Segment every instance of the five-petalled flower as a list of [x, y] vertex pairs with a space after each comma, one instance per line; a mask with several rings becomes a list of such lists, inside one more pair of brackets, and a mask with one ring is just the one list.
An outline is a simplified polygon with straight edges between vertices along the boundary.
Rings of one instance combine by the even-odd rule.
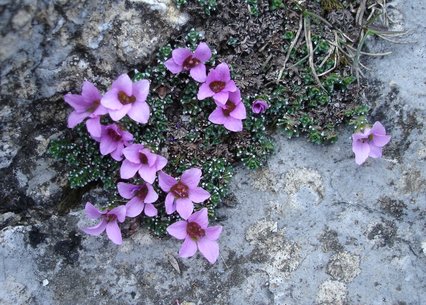
[[108, 238], [114, 243], [118, 245], [122, 244], [122, 237], [118, 222], [122, 223], [125, 219], [126, 213], [126, 207], [122, 205], [114, 208], [110, 210], [103, 211], [99, 210], [89, 202], [87, 202], [85, 207], [85, 211], [87, 216], [92, 219], [96, 219], [101, 218], [101, 222], [96, 225], [92, 227], [88, 227], [81, 229], [86, 233], [90, 235], [98, 236], [106, 230]]
[[208, 213], [207, 208], [204, 208], [199, 211], [194, 213], [186, 220], [177, 222], [171, 225], [167, 228], [167, 232], [174, 237], [181, 240], [184, 240], [179, 252], [179, 256], [186, 258], [187, 257], [192, 257], [198, 249], [201, 253], [211, 264], [215, 263], [219, 255], [219, 246], [217, 241], [222, 231], [222, 226], [216, 226], [208, 227]]
[[100, 140], [100, 151], [102, 155], [106, 155], [110, 154], [113, 159], [120, 161], [123, 159], [123, 155], [122, 150], [123, 152], [124, 147], [129, 145], [133, 139], [133, 135], [128, 132], [129, 131], [122, 130], [119, 126], [115, 124], [110, 124], [112, 125], [102, 126], [102, 130]]
[[175, 74], [179, 73], [183, 71], [188, 71], [193, 79], [199, 82], [204, 82], [206, 79], [206, 68], [205, 63], [210, 59], [211, 55], [211, 51], [207, 44], [202, 42], [198, 46], [194, 52], [187, 48], [177, 48], [172, 51], [172, 57], [164, 63], [167, 69], [171, 72]]
[[386, 135], [386, 131], [383, 125], [379, 122], [375, 122], [371, 128], [365, 128], [363, 132], [357, 132], [352, 135], [352, 149], [355, 154], [355, 160], [358, 165], [360, 165], [366, 161], [368, 157], [376, 158], [380, 158], [382, 155], [382, 149], [391, 139], [390, 135]]
[[148, 121], [150, 114], [150, 109], [146, 101], [149, 91], [150, 84], [148, 80], [141, 80], [133, 83], [129, 76], [126, 74], [122, 74], [113, 83], [110, 90], [106, 92], [101, 100], [101, 104], [108, 109], [109, 115], [114, 121], [118, 121], [123, 118], [126, 114], [135, 121], [139, 123], [146, 124]]
[[153, 204], [158, 199], [158, 195], [153, 188], [151, 184], [148, 183], [144, 183], [140, 185], [128, 184], [130, 183], [119, 182], [117, 186], [118, 191], [121, 196], [126, 199], [131, 199], [126, 204], [126, 217], [135, 217], [139, 215], [143, 210], [146, 216], [153, 217], [157, 215], [157, 210]]
[[243, 127], [242, 120], [246, 118], [246, 110], [244, 104], [241, 99], [240, 89], [236, 91], [229, 93], [229, 97], [225, 105], [221, 105], [220, 103], [216, 102], [217, 107], [210, 115], [208, 119], [213, 123], [222, 125], [229, 130], [236, 132], [242, 131]]
[[87, 129], [91, 136], [95, 138], [99, 138], [101, 134], [100, 116], [105, 114], [108, 112], [106, 108], [101, 105], [100, 103], [102, 96], [97, 88], [92, 83], [88, 81], [84, 81], [82, 88], [81, 95], [68, 93], [64, 97], [65, 102], [69, 104], [75, 111], [71, 112], [68, 118], [68, 127], [73, 128], [80, 123], [86, 118], [90, 118], [86, 122]]
[[195, 168], [184, 171], [179, 181], [164, 172], [159, 172], [159, 184], [162, 190], [168, 193], [165, 200], [165, 207], [167, 215], [177, 211], [183, 219], [187, 219], [192, 214], [194, 207], [193, 202], [200, 203], [208, 199], [210, 196], [209, 192], [198, 186], [202, 174], [201, 169]]
[[147, 182], [152, 184], [155, 180], [157, 171], [161, 170], [165, 167], [167, 163], [167, 159], [157, 154], [152, 153], [148, 148], [146, 148], [141, 144], [133, 144], [123, 149], [123, 153], [125, 157], [120, 169], [120, 175], [122, 179], [128, 179], [133, 178], [137, 171], [141, 178]]
[[229, 67], [226, 63], [220, 63], [216, 68], [211, 70], [207, 76], [206, 81], [200, 87], [197, 96], [198, 100], [202, 100], [209, 97], [213, 97], [214, 100], [221, 105], [225, 105], [229, 98], [229, 93], [237, 91], [236, 83], [231, 79]]

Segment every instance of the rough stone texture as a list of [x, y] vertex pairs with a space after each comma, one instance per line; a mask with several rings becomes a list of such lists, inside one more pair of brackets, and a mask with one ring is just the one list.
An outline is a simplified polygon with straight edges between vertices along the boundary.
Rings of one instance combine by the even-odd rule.
[[[1, 216], [3, 229], [0, 233], [0, 304], [208, 304], [275, 304], [279, 305], [320, 304], [393, 304], [422, 305], [426, 297], [426, 192], [426, 169], [424, 165], [426, 152], [424, 91], [426, 39], [423, 21], [425, 6], [422, 1], [412, 1], [410, 6], [402, 2], [394, 2], [400, 13], [392, 13], [404, 17], [402, 24], [405, 28], [415, 30], [409, 38], [417, 43], [409, 45], [384, 45], [394, 51], [393, 55], [370, 62], [379, 91], [371, 101], [374, 105], [373, 119], [381, 120], [392, 136], [392, 142], [384, 149], [384, 158], [377, 160], [369, 160], [362, 166], [356, 166], [351, 149], [350, 129], [345, 129], [335, 145], [325, 146], [312, 145], [301, 139], [288, 141], [281, 136], [276, 137], [277, 150], [264, 169], [254, 172], [242, 169], [235, 176], [232, 184], [237, 203], [231, 208], [220, 208], [224, 230], [221, 239], [221, 255], [217, 264], [211, 266], [199, 255], [189, 259], [177, 258], [179, 243], [171, 239], [158, 240], [142, 230], [126, 239], [121, 247], [115, 247], [105, 236], [95, 237], [82, 235], [78, 229], [88, 223], [79, 208], [65, 216], [54, 216], [32, 225], [14, 226], [20, 216], [11, 212]], [[38, 175], [49, 178], [51, 167], [42, 164], [27, 170], [15, 171], [24, 191], [37, 193], [33, 179]], [[38, 153], [43, 151], [47, 136], [33, 139], [28, 145]], [[53, 191], [46, 185], [46, 194]]]
[[87, 79], [97, 84], [101, 90], [105, 90], [118, 75], [132, 70], [146, 64], [153, 51], [168, 40], [168, 37], [187, 21], [188, 16], [177, 11], [170, 0], [108, 1], [101, 0], [91, 1], [84, 0], [74, 1], [33, 1], [29, 0], [13, 1], [2, 0], [0, 4], [0, 33], [1, 37], [0, 58], [0, 189], [0, 211], [16, 211], [43, 204], [45, 206], [61, 200], [59, 191], [65, 186], [66, 182], [59, 168], [53, 169], [53, 163], [46, 156], [46, 149], [50, 141], [58, 136], [65, 128], [68, 107], [64, 107], [63, 94], [70, 91], [79, 92], [83, 80]]

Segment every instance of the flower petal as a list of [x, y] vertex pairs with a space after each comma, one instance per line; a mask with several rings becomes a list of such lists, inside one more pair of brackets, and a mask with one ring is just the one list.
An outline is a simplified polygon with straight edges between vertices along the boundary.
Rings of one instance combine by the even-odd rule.
[[175, 63], [179, 65], [183, 65], [184, 61], [190, 56], [192, 56], [192, 53], [190, 49], [186, 48], [177, 48], [172, 51], [172, 57]]
[[202, 238], [197, 242], [198, 248], [201, 253], [211, 264], [215, 263], [219, 255], [219, 246], [217, 242], [216, 241], [212, 241], [206, 238]]
[[120, 171], [120, 177], [123, 179], [129, 179], [135, 176], [136, 172], [140, 169], [140, 164], [138, 164], [131, 162], [127, 160], [124, 160], [121, 166]]
[[123, 91], [127, 96], [132, 96], [133, 94], [132, 89], [133, 91], [133, 83], [129, 76], [126, 74], [122, 74], [113, 82], [111, 87], [117, 90], [117, 94], [119, 91]]
[[197, 168], [190, 168], [192, 169], [185, 170], [182, 175], [180, 180], [187, 186], [191, 189], [197, 187], [200, 181], [202, 173], [201, 169]]
[[82, 95], [87, 103], [90, 105], [91, 105], [96, 101], [100, 101], [100, 100], [102, 97], [98, 90], [94, 84], [88, 81], [84, 81], [83, 83], [82, 90]]
[[215, 93], [213, 97], [215, 101], [221, 105], [225, 105], [228, 100], [229, 96], [229, 93], [222, 90], [221, 92]]
[[382, 156], [382, 148], [380, 147], [378, 147], [372, 144], [370, 144], [370, 147], [369, 156], [373, 158], [381, 158]]
[[187, 234], [186, 230], [187, 224], [187, 222], [185, 221], [178, 221], [174, 223], [167, 227], [167, 232], [172, 236], [176, 238], [181, 240], [186, 238]]
[[117, 148], [109, 155], [115, 160], [118, 161], [122, 161], [123, 157], [122, 151], [124, 148], [124, 146], [122, 142], [121, 142], [117, 144]]
[[235, 132], [239, 132], [243, 130], [243, 125], [241, 120], [229, 116], [225, 122], [224, 123], [224, 127], [231, 131]]
[[378, 121], [374, 123], [370, 131], [372, 134], [377, 135], [375, 134], [382, 135], [386, 135], [386, 131], [384, 126], [379, 122]]
[[100, 216], [104, 214], [105, 213], [103, 213], [93, 205], [89, 202], [87, 202], [85, 206], [85, 212], [88, 217], [92, 219], [96, 219], [100, 217]]
[[96, 116], [96, 117], [88, 119], [86, 122], [86, 127], [88, 131], [92, 138], [100, 138], [101, 136], [101, 134], [102, 126], [100, 122], [100, 116]]
[[202, 209], [194, 213], [188, 218], [188, 222], [195, 222], [199, 224], [201, 228], [206, 229], [208, 225], [208, 212], [207, 208], [202, 208]]
[[154, 183], [156, 176], [156, 172], [155, 167], [150, 167], [147, 165], [141, 165], [139, 170], [138, 171], [139, 174], [142, 179], [147, 182], [151, 184]]
[[373, 135], [373, 139], [372, 141], [374, 145], [378, 147], [382, 147], [389, 143], [391, 136], [389, 135], [383, 135], [375, 134]]
[[143, 210], [145, 205], [138, 197], [135, 197], [129, 201], [126, 205], [126, 216], [129, 217], [135, 217], [139, 215], [140, 215]]
[[201, 63], [190, 69], [190, 74], [192, 78], [196, 81], [201, 83], [205, 82], [206, 78], [206, 66], [203, 64]]
[[170, 215], [176, 211], [175, 198], [172, 193], [168, 193], [165, 199], [165, 205], [166, 213]]
[[107, 221], [105, 220], [100, 221], [97, 225], [90, 227], [82, 228], [82, 231], [90, 235], [97, 236], [101, 234], [105, 229], [107, 225]]
[[209, 97], [211, 97], [216, 94], [212, 91], [207, 83], [203, 83], [200, 87], [198, 92], [197, 97], [198, 100], [202, 100]]
[[215, 69], [215, 70], [218, 74], [219, 78], [218, 80], [225, 82], [227, 82], [231, 80], [229, 66], [225, 63], [220, 63]]
[[115, 215], [120, 223], [123, 222], [124, 222], [126, 213], [126, 207], [123, 205], [121, 205], [114, 208], [106, 214], [108, 214]]
[[226, 120], [226, 118], [221, 107], [218, 107], [209, 115], [208, 120], [213, 123], [216, 124], [223, 125]]
[[106, 226], [106, 231], [109, 239], [114, 243], [118, 245], [121, 245], [122, 243], [122, 235], [119, 227], [117, 222], [115, 221], [110, 221]]
[[353, 135], [353, 138], [352, 149], [355, 154], [355, 160], [358, 165], [360, 165], [365, 162], [368, 157], [370, 150], [370, 145], [369, 147], [368, 143], [363, 143], [360, 141], [355, 138], [357, 138], [356, 135]]
[[146, 182], [147, 189], [148, 187], [148, 192], [145, 198], [144, 202], [147, 203], [153, 203], [158, 200], [158, 195], [154, 189], [151, 184], [147, 183]]
[[64, 97], [64, 101], [72, 107], [75, 111], [79, 113], [83, 112], [87, 112], [86, 111], [89, 106], [89, 105], [81, 95], [68, 93]]
[[150, 115], [150, 109], [147, 103], [143, 101], [139, 102], [135, 102], [128, 112], [128, 116], [138, 123], [145, 124], [148, 122]]
[[101, 105], [103, 105], [105, 107], [110, 110], [118, 110], [122, 108], [123, 106], [119, 100], [118, 97], [118, 90], [114, 89], [111, 89], [105, 93], [101, 100]]
[[183, 66], [181, 65], [176, 64], [172, 57], [170, 59], [165, 62], [164, 64], [169, 71], [174, 74], [180, 73], [183, 69]]
[[205, 229], [206, 238], [210, 240], [217, 240], [219, 237], [222, 231], [222, 226], [213, 226]]
[[236, 103], [236, 107], [230, 114], [230, 116], [237, 119], [242, 120], [242, 119], [246, 119], [246, 109], [244, 105], [245, 104], [241, 102], [237, 104]]
[[195, 241], [193, 241], [190, 237], [186, 237], [179, 251], [179, 256], [185, 258], [191, 257], [196, 253], [197, 249], [197, 245]]
[[225, 87], [224, 90], [225, 91], [232, 92], [236, 92], [238, 89], [234, 81], [232, 80], [231, 80], [227, 82]]
[[207, 61], [211, 58], [212, 54], [210, 49], [206, 43], [202, 42], [197, 46], [197, 47], [195, 51], [194, 52], [194, 57], [198, 59], [203, 63]]
[[156, 171], [160, 171], [161, 170], [167, 165], [168, 161], [165, 157], [158, 155], [157, 156], [157, 160], [155, 165]]
[[144, 148], [145, 147], [141, 144], [132, 144], [127, 147], [123, 149], [123, 153], [126, 159], [133, 163], [139, 164], [141, 163], [140, 158], [140, 153]]
[[144, 79], [133, 83], [132, 87], [133, 91], [133, 95], [136, 97], [136, 101], [135, 103], [141, 102], [145, 102], [147, 97], [149, 93], [150, 82], [148, 80]]
[[194, 208], [193, 202], [188, 198], [178, 198], [174, 201], [176, 201], [176, 209], [178, 213], [183, 219], [187, 219], [192, 213]]
[[68, 117], [68, 122], [67, 120], [68, 126], [67, 124], [68, 128], [73, 128], [83, 121], [85, 118], [89, 116], [89, 113], [87, 112], [77, 113], [76, 111], [72, 111]]
[[121, 182], [120, 181], [117, 185], [118, 192], [120, 195], [121, 196], [126, 199], [130, 199], [134, 197], [135, 195], [135, 189], [139, 188], [138, 187], [138, 186], [133, 184]]
[[166, 192], [169, 192], [172, 186], [175, 186], [173, 185], [177, 184], [177, 180], [171, 176], [162, 171], [160, 171], [158, 175], [159, 181], [159, 185], [162, 190]]
[[101, 138], [100, 147], [100, 151], [102, 155], [107, 155], [114, 151], [117, 147], [118, 143], [114, 141], [113, 140], [111, 137], [107, 136]]
[[197, 187], [195, 188], [191, 188], [189, 191], [189, 198], [192, 202], [199, 203], [203, 202], [209, 198], [210, 198], [210, 193], [202, 188], [201, 187]]
[[153, 204], [149, 203], [145, 203], [145, 206], [144, 211], [145, 215], [149, 217], [153, 217], [157, 216], [158, 212], [156, 208], [155, 208]]
[[118, 110], [111, 110], [110, 109], [109, 114], [112, 120], [117, 121], [121, 120], [127, 113], [131, 110], [132, 106], [131, 104], [126, 104], [128, 105], [124, 105]]

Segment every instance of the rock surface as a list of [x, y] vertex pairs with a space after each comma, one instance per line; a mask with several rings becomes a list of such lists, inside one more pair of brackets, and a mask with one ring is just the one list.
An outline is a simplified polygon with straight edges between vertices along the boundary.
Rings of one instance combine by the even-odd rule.
[[[237, 202], [234, 207], [220, 209], [224, 231], [221, 238], [221, 255], [217, 264], [211, 265], [199, 255], [190, 259], [177, 258], [179, 243], [172, 239], [158, 240], [142, 230], [125, 240], [121, 247], [115, 247], [104, 235], [98, 238], [82, 235], [78, 228], [88, 224], [79, 208], [65, 216], [54, 216], [31, 225], [11, 225], [21, 221], [15, 213], [3, 214], [0, 220], [4, 228], [0, 233], [0, 304], [7, 304], [208, 304], [275, 304], [279, 305], [314, 304], [422, 304], [426, 298], [426, 192], [426, 142], [424, 120], [426, 109], [423, 102], [425, 89], [424, 73], [406, 74], [412, 70], [425, 71], [426, 31], [422, 18], [425, 7], [422, 1], [413, 1], [411, 6], [396, 1], [394, 11], [404, 16], [404, 28], [415, 30], [409, 38], [417, 43], [410, 45], [382, 45], [394, 52], [391, 56], [370, 62], [379, 91], [374, 100], [373, 120], [380, 120], [392, 136], [392, 141], [386, 148], [382, 159], [368, 161], [362, 166], [356, 166], [351, 149], [350, 129], [344, 130], [338, 142], [331, 146], [315, 146], [303, 140], [288, 140], [276, 135], [277, 150], [264, 169], [254, 172], [242, 168], [233, 179], [233, 189]], [[49, 183], [55, 173], [49, 164], [41, 162], [35, 168], [23, 169], [15, 168], [13, 173], [21, 184], [27, 198], [51, 195], [54, 183]], [[45, 129], [43, 134], [27, 143], [28, 154], [43, 154], [48, 133]], [[1, 128], [10, 128], [9, 137], [23, 132], [14, 127], [14, 119], [9, 119]], [[43, 115], [28, 114], [29, 122], [43, 127]], [[7, 103], [0, 112], [6, 119], [14, 109]], [[30, 17], [16, 11], [17, 16], [16, 27]], [[162, 7], [160, 1], [141, 1], [152, 6]], [[46, 181], [41, 189], [35, 182], [35, 177]]]

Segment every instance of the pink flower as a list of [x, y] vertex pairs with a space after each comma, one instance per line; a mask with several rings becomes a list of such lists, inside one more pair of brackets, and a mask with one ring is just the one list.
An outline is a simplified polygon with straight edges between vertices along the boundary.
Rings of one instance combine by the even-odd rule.
[[82, 230], [86, 233], [90, 235], [98, 236], [106, 230], [108, 238], [114, 243], [118, 245], [122, 244], [122, 237], [118, 222], [122, 223], [125, 220], [126, 210], [125, 206], [122, 205], [114, 208], [112, 210], [100, 211], [89, 202], [87, 202], [85, 207], [85, 211], [87, 216], [92, 219], [96, 219], [101, 218], [101, 222], [96, 225], [92, 227], [83, 228]]
[[243, 127], [242, 120], [246, 118], [246, 110], [244, 105], [241, 99], [241, 95], [239, 90], [237, 88], [237, 91], [229, 93], [229, 97], [224, 106], [217, 102], [216, 101], [217, 107], [209, 116], [209, 121], [216, 124], [222, 125], [229, 130], [236, 132], [242, 131]]
[[211, 70], [206, 78], [206, 82], [201, 85], [197, 97], [200, 101], [206, 98], [211, 97], [219, 104], [223, 105], [227, 102], [229, 97], [229, 93], [237, 91], [237, 88], [234, 81], [231, 80], [230, 71], [228, 66], [225, 62], [217, 66], [216, 68]]
[[165, 200], [166, 213], [171, 214], [176, 211], [177, 211], [182, 218], [187, 219], [192, 214], [194, 207], [193, 202], [200, 203], [208, 199], [210, 196], [209, 192], [198, 186], [202, 175], [201, 169], [195, 168], [184, 171], [179, 181], [163, 172], [159, 172], [159, 184], [162, 190], [168, 193]]
[[269, 106], [267, 102], [263, 100], [259, 99], [258, 99], [254, 101], [252, 105], [252, 112], [256, 114], [263, 113], [269, 108]]
[[135, 121], [143, 124], [147, 123], [150, 115], [150, 109], [146, 101], [149, 91], [150, 84], [148, 80], [143, 80], [133, 83], [129, 76], [126, 74], [122, 74], [113, 83], [110, 90], [107, 92], [101, 100], [102, 105], [107, 108], [110, 116], [114, 121], [118, 121], [123, 118], [126, 114]]
[[211, 264], [215, 263], [219, 255], [219, 246], [217, 241], [222, 231], [222, 226], [218, 226], [208, 227], [208, 217], [207, 208], [204, 208], [199, 211], [194, 213], [185, 221], [179, 221], [171, 225], [167, 228], [167, 232], [174, 237], [181, 240], [184, 240], [179, 252], [179, 256], [186, 258], [194, 255], [198, 249], [201, 253]]
[[100, 151], [102, 155], [106, 155], [110, 154], [113, 159], [120, 161], [123, 159], [122, 154], [124, 147], [130, 144], [133, 139], [133, 135], [126, 131], [123, 131], [117, 124], [112, 124], [107, 126], [102, 126], [102, 130], [100, 140]]
[[155, 180], [157, 171], [161, 170], [165, 167], [167, 163], [167, 159], [157, 154], [152, 153], [149, 149], [145, 148], [142, 144], [133, 144], [123, 149], [123, 153], [126, 159], [123, 162], [120, 169], [120, 175], [122, 179], [128, 179], [133, 178], [137, 171], [141, 178], [147, 182], [152, 184]]
[[193, 79], [199, 82], [204, 82], [206, 79], [206, 67], [204, 63], [210, 59], [211, 55], [211, 51], [206, 43], [200, 43], [194, 52], [187, 48], [178, 48], [172, 51], [172, 57], [164, 63], [167, 69], [171, 72], [175, 74], [182, 72], [183, 70], [190, 71], [190, 74]]
[[80, 123], [86, 118], [90, 118], [86, 122], [87, 129], [93, 138], [100, 137], [101, 131], [100, 116], [105, 114], [109, 111], [100, 104], [102, 97], [97, 88], [90, 82], [84, 81], [82, 89], [81, 95], [75, 94], [66, 94], [64, 97], [65, 102], [69, 104], [74, 110], [68, 117], [68, 127], [73, 128]]
[[153, 188], [151, 184], [147, 183], [144, 183], [140, 185], [135, 185], [122, 182], [119, 182], [117, 186], [119, 194], [124, 198], [130, 200], [126, 205], [126, 217], [135, 217], [139, 215], [143, 210], [146, 216], [153, 217], [157, 215], [157, 210], [152, 203], [158, 200], [158, 195]]
[[367, 128], [362, 132], [357, 132], [352, 135], [353, 142], [352, 143], [352, 149], [355, 154], [355, 160], [358, 165], [360, 165], [365, 162], [368, 157], [376, 158], [380, 158], [382, 155], [382, 147], [386, 145], [390, 141], [391, 137], [387, 135], [384, 126], [379, 122], [375, 122], [372, 128]]

